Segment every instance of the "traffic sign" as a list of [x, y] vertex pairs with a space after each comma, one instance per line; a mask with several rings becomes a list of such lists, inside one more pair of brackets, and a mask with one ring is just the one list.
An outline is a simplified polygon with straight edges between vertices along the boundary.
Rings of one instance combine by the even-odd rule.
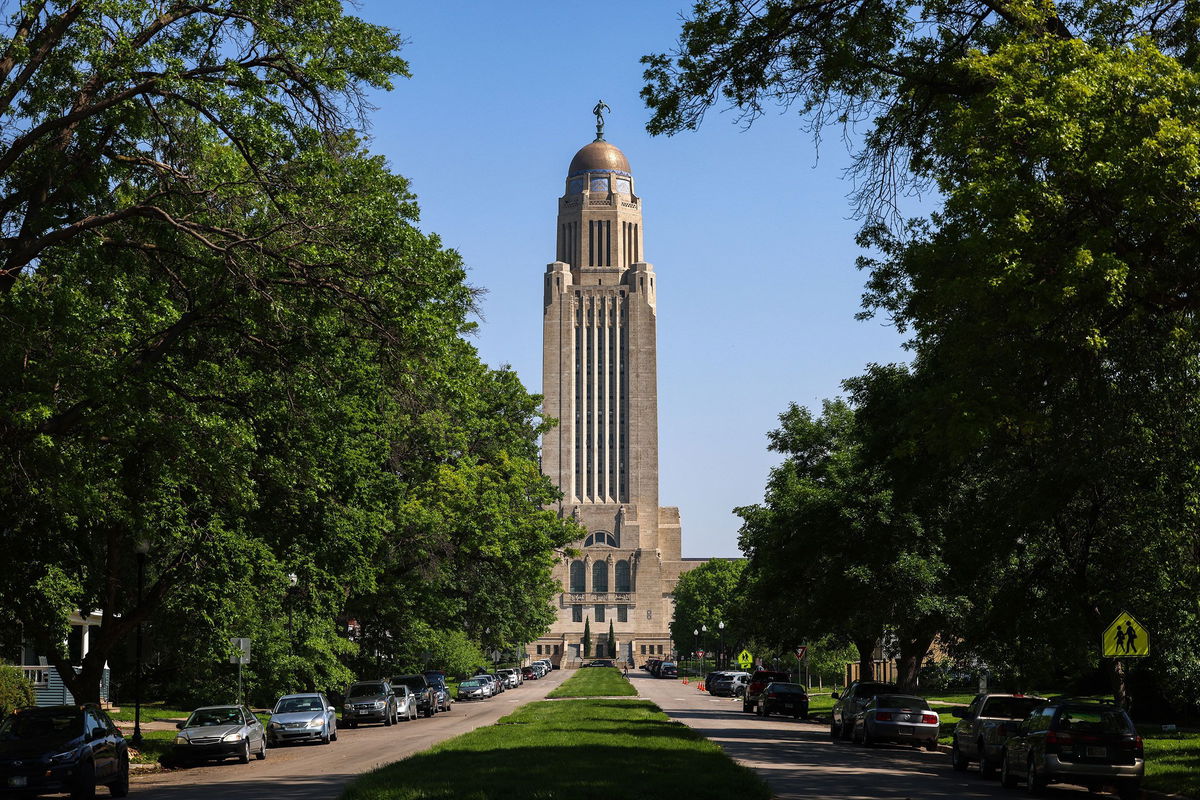
[[748, 669], [753, 663], [753, 656], [748, 650], [744, 649], [737, 655], [737, 664], [743, 669]]
[[795, 653], [797, 660], [805, 660], [807, 651], [807, 646], [797, 646]]
[[705, 658], [705, 651], [701, 650], [700, 650], [698, 651], [697, 652], [697, 657], [701, 659]]
[[1126, 612], [1121, 612], [1105, 631], [1102, 638], [1102, 653], [1104, 657], [1118, 657], [1125, 658], [1144, 657], [1149, 654], [1149, 638], [1148, 631]]
[[229, 658], [229, 663], [246, 664], [250, 663], [250, 657], [251, 639], [234, 637], [229, 639], [231, 645], [235, 648], [235, 652]]

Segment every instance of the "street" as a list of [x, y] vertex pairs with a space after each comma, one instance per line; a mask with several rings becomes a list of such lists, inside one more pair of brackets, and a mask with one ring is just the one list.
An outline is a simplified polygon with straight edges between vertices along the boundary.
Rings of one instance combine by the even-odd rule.
[[426, 749], [441, 741], [494, 722], [521, 705], [542, 699], [571, 673], [556, 670], [539, 681], [529, 681], [490, 700], [454, 703], [451, 712], [404, 722], [389, 728], [376, 725], [339, 731], [339, 740], [327, 746], [316, 744], [294, 745], [270, 749], [266, 761], [252, 760], [247, 766], [232, 760], [212, 764], [133, 777], [131, 792], [147, 800], [203, 800], [235, 796], [242, 800], [272, 800], [285, 796], [292, 800], [332, 800], [340, 795], [346, 784], [359, 774]]
[[[761, 718], [741, 711], [741, 701], [714, 697], [680, 681], [655, 678], [640, 669], [628, 676], [641, 696], [658, 704], [670, 717], [693, 728], [720, 745], [731, 757], [756, 770], [770, 785], [778, 800], [962, 800], [974, 798], [1013, 798], [1019, 793], [1002, 788], [997, 780], [982, 780], [975, 765], [965, 773], [953, 773], [948, 754], [892, 745], [880, 745], [870, 748], [828, 739], [828, 726], [776, 716]], [[1055, 786], [1046, 789], [1045, 797], [1078, 800], [1094, 796], [1079, 788]], [[1110, 799], [1114, 795], [1093, 795]]]

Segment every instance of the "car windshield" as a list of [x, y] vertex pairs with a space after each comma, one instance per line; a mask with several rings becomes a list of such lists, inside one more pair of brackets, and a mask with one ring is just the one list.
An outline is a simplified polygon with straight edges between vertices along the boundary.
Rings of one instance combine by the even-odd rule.
[[460, 688], [478, 688], [483, 685], [481, 681], [472, 679], [470, 680], [462, 681], [459, 685]]
[[199, 709], [191, 713], [184, 727], [200, 727], [233, 725], [242, 723], [242, 716], [239, 707], [221, 707], [217, 708]]
[[364, 683], [352, 685], [348, 693], [349, 698], [358, 698], [378, 696], [384, 694], [383, 684], [379, 683]]
[[429, 684], [423, 676], [404, 676], [406, 677], [394, 678], [392, 681], [393, 686], [402, 685], [407, 686], [415, 691], [422, 690]]
[[854, 694], [858, 697], [870, 697], [896, 689], [895, 685], [880, 683], [862, 683], [857, 686]]
[[789, 677], [787, 673], [777, 672], [763, 672], [755, 674], [754, 678], [756, 682], [762, 682], [785, 681]]
[[279, 700], [273, 711], [276, 714], [306, 712], [312, 711], [313, 712], [323, 711], [324, 707], [319, 697], [286, 697]]
[[777, 682], [770, 684], [770, 690], [779, 693], [796, 693], [801, 694], [805, 693], [804, 687], [800, 684], [780, 682]]
[[1134, 729], [1127, 715], [1119, 709], [1067, 708], [1061, 712], [1056, 724], [1057, 730], [1091, 733], [1120, 734], [1133, 734]]
[[877, 708], [892, 708], [928, 710], [930, 708], [926, 700], [922, 698], [913, 696], [893, 695], [878, 695], [875, 704]]
[[82, 713], [75, 709], [52, 711], [27, 711], [11, 715], [0, 725], [0, 741], [39, 740], [49, 743], [64, 742], [82, 735], [83, 723]]
[[980, 715], [984, 717], [999, 718], [1014, 720], [1024, 720], [1032, 710], [1042, 704], [1044, 700], [1036, 698], [998, 697], [993, 697], [988, 699]]

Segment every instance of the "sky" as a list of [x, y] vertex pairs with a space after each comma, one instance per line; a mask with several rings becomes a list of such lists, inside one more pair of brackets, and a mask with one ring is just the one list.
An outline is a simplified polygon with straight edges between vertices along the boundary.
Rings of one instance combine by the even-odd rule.
[[856, 269], [856, 230], [843, 171], [850, 160], [838, 130], [830, 130], [818, 148], [794, 112], [770, 113], [745, 130], [733, 112], [712, 111], [698, 131], [652, 138], [644, 129], [650, 113], [640, 98], [643, 54], [672, 50], [688, 3], [677, 0], [589, 3], [407, 2], [364, 0], [355, 13], [402, 33], [412, 78], [399, 80], [393, 91], [372, 94], [372, 149], [409, 180], [422, 208], [420, 227], [463, 255], [471, 284], [485, 291], [473, 342], [488, 365], [513, 367], [531, 393], [541, 392], [542, 276], [554, 257], [557, 204], [572, 155], [596, 135], [591, 109], [600, 98], [610, 107], [604, 137], [626, 153], [643, 206], [644, 256], [658, 275], [660, 503], [681, 508], [684, 557], [738, 556], [736, 507], [761, 502], [769, 471], [781, 458], [767, 450], [767, 435], [791, 401], [819, 411], [821, 400], [841, 395], [840, 383], [871, 364], [907, 361], [900, 335], [883, 320], [855, 321], [866, 275]]

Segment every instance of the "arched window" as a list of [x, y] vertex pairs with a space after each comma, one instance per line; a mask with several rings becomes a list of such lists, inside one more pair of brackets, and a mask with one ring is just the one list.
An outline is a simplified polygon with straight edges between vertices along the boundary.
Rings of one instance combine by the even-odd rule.
[[571, 563], [570, 570], [570, 592], [585, 592], [585, 566], [583, 561], [577, 560]]
[[602, 560], [598, 560], [593, 564], [592, 591], [597, 592], [604, 593], [608, 592], [609, 581], [608, 580], [608, 565], [606, 561]]
[[619, 547], [619, 538], [613, 534], [606, 531], [597, 531], [586, 538], [584, 542], [584, 547], [600, 546]]
[[631, 572], [629, 560], [618, 560], [615, 565], [615, 591], [626, 593], [631, 592]]

